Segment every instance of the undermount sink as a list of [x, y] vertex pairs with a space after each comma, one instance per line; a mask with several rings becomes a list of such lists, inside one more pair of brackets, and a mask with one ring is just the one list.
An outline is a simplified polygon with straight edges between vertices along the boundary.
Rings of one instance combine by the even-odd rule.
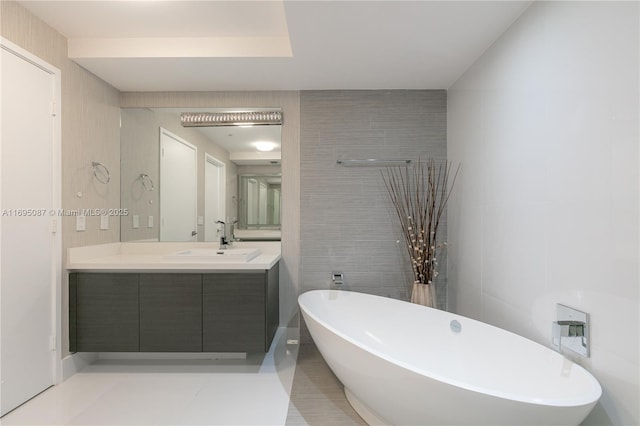
[[172, 260], [178, 260], [190, 262], [249, 262], [261, 253], [260, 249], [256, 248], [238, 248], [232, 247], [221, 250], [219, 249], [188, 249], [179, 251], [165, 256], [165, 258]]

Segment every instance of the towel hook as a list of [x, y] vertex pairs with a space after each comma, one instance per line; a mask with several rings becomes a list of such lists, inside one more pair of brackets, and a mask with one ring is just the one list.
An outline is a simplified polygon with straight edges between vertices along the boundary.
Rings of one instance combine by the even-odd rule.
[[153, 181], [148, 174], [141, 173], [139, 177], [145, 190], [150, 191], [150, 192], [154, 190], [154, 185]]
[[92, 163], [94, 177], [101, 183], [105, 184], [109, 183], [111, 178], [109, 170], [103, 163], [94, 161]]

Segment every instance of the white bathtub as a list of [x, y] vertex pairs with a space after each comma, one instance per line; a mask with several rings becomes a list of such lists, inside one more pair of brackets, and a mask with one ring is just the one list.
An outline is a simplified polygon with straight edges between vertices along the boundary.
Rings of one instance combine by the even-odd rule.
[[326, 362], [344, 385], [347, 399], [364, 420], [371, 424], [416, 425], [578, 425], [588, 414], [601, 396], [601, 387], [595, 378], [583, 368], [548, 348], [510, 332], [461, 316], [393, 299], [352, 292], [329, 290], [315, 290], [300, 295], [299, 304], [310, 333]]

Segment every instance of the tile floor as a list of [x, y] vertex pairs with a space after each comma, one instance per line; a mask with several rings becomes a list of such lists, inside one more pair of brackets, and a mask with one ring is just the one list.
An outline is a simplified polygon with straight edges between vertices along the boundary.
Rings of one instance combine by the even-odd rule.
[[254, 425], [258, 426], [275, 425], [361, 425], [365, 424], [351, 408], [344, 396], [341, 384], [329, 369], [313, 343], [287, 344], [287, 329], [279, 328], [269, 353], [263, 356], [249, 355], [246, 360], [152, 360], [102, 360], [86, 368], [63, 383], [47, 390], [2, 418], [0, 424], [5, 426], [20, 425]]
[[333, 425], [340, 426], [367, 425], [353, 409], [344, 396], [343, 386], [329, 368], [320, 354], [313, 342], [301, 344], [298, 351], [298, 357], [295, 375], [291, 392], [291, 396], [286, 424], [288, 426], [324, 426]]
[[153, 360], [102, 360], [87, 367], [61, 384], [47, 390], [2, 418], [0, 422], [3, 426], [16, 425], [284, 425], [286, 420], [298, 349], [298, 345], [286, 345], [286, 328], [279, 328], [270, 351], [265, 356], [249, 355], [246, 360]]

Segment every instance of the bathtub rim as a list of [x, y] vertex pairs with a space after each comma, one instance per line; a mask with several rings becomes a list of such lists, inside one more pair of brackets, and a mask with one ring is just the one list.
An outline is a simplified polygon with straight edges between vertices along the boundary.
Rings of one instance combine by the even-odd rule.
[[455, 319], [470, 321], [507, 333], [515, 338], [521, 339], [545, 349], [571, 363], [573, 367], [581, 370], [580, 374], [586, 374], [592, 384], [593, 391], [586, 396], [579, 398], [560, 398], [545, 399], [512, 394], [498, 391], [486, 387], [476, 386], [457, 380], [451, 379], [437, 373], [419, 368], [391, 357], [357, 341], [323, 321], [303, 307], [301, 300], [307, 293], [322, 293], [327, 294], [334, 293], [355, 294], [366, 297], [388, 299], [393, 302], [410, 303], [405, 301], [366, 293], [342, 290], [310, 290], [298, 295], [298, 305], [304, 315], [308, 316], [339, 337], [360, 348], [388, 362], [396, 365], [409, 371], [455, 387], [507, 400], [530, 404], [557, 407], [577, 407], [595, 405], [602, 396], [602, 388], [596, 377], [582, 366], [567, 358], [563, 354], [530, 339], [499, 327], [461, 315], [424, 306], [419, 307], [429, 309], [450, 315]]

